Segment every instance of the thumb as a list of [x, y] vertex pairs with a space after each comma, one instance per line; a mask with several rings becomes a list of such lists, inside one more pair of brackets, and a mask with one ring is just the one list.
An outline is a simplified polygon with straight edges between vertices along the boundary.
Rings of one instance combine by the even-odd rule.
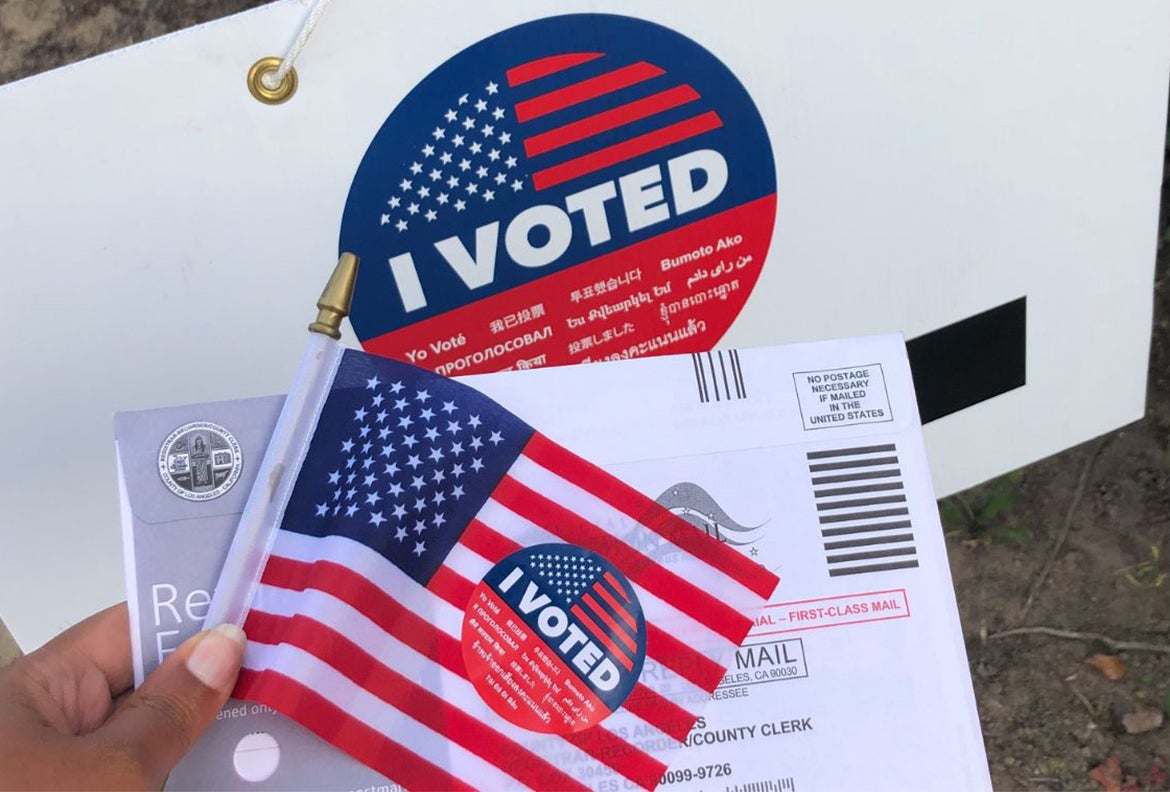
[[235, 625], [224, 624], [192, 637], [178, 647], [117, 710], [95, 736], [115, 747], [135, 764], [151, 788], [160, 789], [166, 777], [214, 720], [226, 702], [238, 676], [246, 640], [243, 631]]

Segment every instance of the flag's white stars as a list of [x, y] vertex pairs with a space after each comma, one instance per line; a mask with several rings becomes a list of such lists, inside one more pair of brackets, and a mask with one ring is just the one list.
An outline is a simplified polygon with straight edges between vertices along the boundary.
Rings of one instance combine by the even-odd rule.
[[335, 504], [332, 510], [332, 514], [335, 516], [339, 515], [340, 509], [340, 504], [338, 503], [339, 504]]
[[481, 112], [487, 109], [487, 102], [481, 98], [474, 105], [477, 112]]
[[367, 474], [364, 480], [364, 486], [371, 486], [376, 479], [376, 474]]
[[413, 162], [410, 166], [410, 170], [412, 174], [417, 175], [422, 173], [423, 167], [419, 162]]
[[417, 490], [420, 490], [426, 485], [422, 476], [413, 476], [411, 483], [411, 487]]
[[[378, 439], [384, 441], [389, 435], [392, 430], [388, 427], [383, 427], [379, 430]], [[385, 454], [385, 449], [383, 449], [383, 454]]]
[[476, 174], [478, 178], [485, 178], [488, 174], [488, 169], [484, 166], [480, 165], [477, 169]]
[[[370, 431], [370, 427], [364, 424], [359, 430], [359, 434], [362, 439], [366, 438]], [[363, 452], [368, 451], [368, 448], [363, 448]]]
[[371, 402], [373, 407], [380, 407], [385, 398], [380, 394], [376, 394], [373, 398]]
[[426, 219], [429, 221], [434, 221], [437, 217], [437, 212], [433, 209], [429, 209], [425, 214]]
[[463, 147], [465, 139], [462, 135], [456, 134], [452, 139], [452, 143], [456, 148]]
[[459, 97], [458, 102], [459, 105], [463, 105], [468, 103], [469, 99], [469, 94], [465, 93]]
[[420, 418], [424, 420], [429, 421], [433, 419], [435, 414], [431, 408], [428, 407], [423, 409], [420, 413]]
[[430, 144], [425, 144], [422, 150], [424, 157], [429, 157], [433, 156], [435, 150], [434, 146]]
[[407, 414], [400, 417], [398, 421], [398, 426], [403, 429], [408, 429], [414, 420], [409, 414]]
[[505, 112], [502, 107], [495, 107], [492, 113], [494, 120], [501, 120], [504, 118]]
[[401, 231], [405, 231], [408, 227], [408, 222], [404, 219], [400, 219], [395, 225], [396, 229], [401, 232]]
[[402, 494], [404, 490], [402, 486], [396, 482], [393, 482], [389, 488], [388, 491], [393, 497], [397, 497]]
[[429, 176], [432, 181], [438, 181], [442, 176], [442, 171], [436, 168], [430, 171]]
[[481, 132], [485, 137], [489, 137], [494, 134], [494, 126], [490, 124], [486, 124], [481, 128]]
[[329, 508], [328, 504], [316, 504], [316, 516], [326, 516]]
[[445, 205], [449, 202], [449, 197], [447, 193], [444, 192], [439, 194], [436, 198], [437, 203], [440, 205]]
[[355, 420], [360, 421], [364, 420], [367, 414], [365, 407], [361, 407], [355, 411]]
[[372, 492], [366, 496], [366, 503], [372, 506], [376, 506], [378, 501], [381, 500], [381, 496], [376, 492]]
[[[346, 465], [347, 469], [349, 468], [353, 468], [356, 463], [356, 458], [352, 457], [348, 457], [346, 461]], [[353, 475], [351, 474], [348, 480], [352, 481]]]
[[[432, 502], [437, 506], [445, 502], [446, 496], [440, 491], [436, 491], [432, 498]], [[440, 523], [436, 523], [436, 527], [441, 524]]]
[[461, 498], [465, 494], [464, 489], [461, 485], [457, 485], [453, 487], [451, 495], [457, 500]]
[[521, 181], [517, 179], [513, 181], [511, 186], [514, 191], [520, 191], [523, 186]]
[[384, 465], [384, 473], [392, 477], [398, 473], [400, 469], [397, 464], [397, 463], [393, 461]]
[[454, 176], [450, 176], [447, 180], [446, 184], [451, 188], [457, 187], [460, 183], [458, 177]]
[[483, 443], [478, 436], [472, 438], [470, 445], [472, 450], [477, 450], [483, 447]]
[[[465, 158], [461, 160], [458, 166], [460, 170], [465, 172], [471, 169], [471, 165], [470, 160]], [[454, 184], [450, 186], [455, 186]]]
[[373, 465], [375, 460], [372, 458], [367, 458], [362, 461], [362, 469], [367, 470]]
[[464, 450], [461, 442], [454, 442], [451, 447], [451, 453], [457, 457], [462, 454]]
[[453, 159], [451, 153], [444, 151], [440, 156], [440, 160], [442, 164], [446, 165], [451, 163]]
[[420, 198], [424, 198], [429, 197], [430, 193], [430, 189], [425, 186], [420, 186], [417, 192]]
[[436, 447], [430, 451], [429, 458], [433, 461], [438, 461], [443, 458], [443, 454], [440, 448]]
[[466, 192], [469, 194], [474, 194], [478, 192], [478, 185], [474, 182], [469, 182], [465, 187]]
[[329, 474], [328, 483], [332, 485], [336, 485], [340, 479], [340, 471], [334, 471]]
[[379, 528], [381, 524], [386, 521], [382, 513], [383, 512], [376, 512], [371, 514], [370, 519], [370, 523]]
[[433, 427], [429, 427], [426, 431], [425, 436], [427, 440], [435, 440], [438, 436], [438, 431]]
[[475, 122], [472, 117], [468, 116], [462, 121], [462, 125], [465, 130], [471, 130], [475, 128]]
[[457, 199], [454, 205], [457, 212], [461, 212], [465, 209], [466, 203], [461, 199]]
[[507, 180], [507, 176], [502, 172], [500, 172], [495, 175], [494, 180], [497, 185], [504, 185]]
[[479, 142], [475, 142], [471, 144], [470, 149], [473, 154], [478, 154], [482, 152], [482, 144], [478, 143]]
[[413, 554], [420, 557], [426, 551], [426, 547], [424, 542], [416, 542], [413, 550]]
[[392, 208], [398, 208], [401, 202], [399, 197], [393, 196], [387, 201], [388, 205]]
[[452, 469], [451, 475], [458, 478], [465, 473], [464, 469], [461, 463], [459, 464], [455, 464]]
[[506, 145], [510, 143], [511, 139], [511, 133], [507, 132], [502, 132], [498, 137], [500, 143]]
[[390, 214], [381, 214], [380, 225], [385, 225], [390, 223]]
[[486, 90], [489, 95], [493, 95], [498, 93], [498, 85], [495, 81], [487, 83]]
[[402, 191], [407, 191], [411, 189], [413, 184], [411, 180], [405, 178], [400, 182], [399, 186]]
[[432, 480], [436, 483], [441, 483], [446, 480], [446, 475], [441, 468], [436, 467], [432, 474]]
[[345, 496], [347, 500], [351, 500], [355, 497], [357, 493], [357, 489], [352, 487], [347, 490]]
[[407, 512], [404, 506], [399, 504], [395, 506], [392, 516], [396, 518], [401, 518], [406, 516]]
[[418, 440], [412, 435], [408, 435], [403, 438], [402, 442], [408, 449], [413, 449], [414, 445], [418, 445]]
[[456, 411], [458, 409], [453, 401], [444, 401], [441, 410], [445, 413], [449, 414]]
[[420, 210], [419, 204], [413, 202], [407, 206], [407, 211], [412, 215], [417, 215]]
[[342, 442], [342, 451], [345, 453], [349, 453], [353, 448], [355, 444], [350, 438]]
[[343, 491], [340, 487], [334, 491], [333, 501], [338, 501], [342, 495]]
[[425, 403], [431, 396], [427, 390], [421, 390], [416, 392], [416, 400], [421, 403]]
[[402, 381], [398, 381], [389, 385], [391, 393], [397, 395], [404, 387]]
[[474, 472], [479, 472], [484, 466], [483, 462], [478, 458], [473, 460], [471, 467]]
[[469, 417], [468, 422], [472, 429], [478, 428], [482, 423], [478, 415], [473, 415]]
[[[440, 528], [446, 521], [445, 515], [437, 513], [431, 518], [436, 528]], [[436, 503], [441, 503], [441, 500], [437, 500], [443, 495], [440, 493], [436, 493]]]
[[405, 398], [401, 398], [396, 401], [394, 407], [398, 410], [403, 410], [408, 406], [408, 402]]
[[[445, 129], [440, 127], [436, 127], [431, 134], [435, 140], [437, 140], [445, 138]], [[433, 154], [433, 148], [432, 151]]]
[[346, 512], [346, 517], [352, 517], [358, 512], [359, 508], [357, 505], [352, 504], [347, 507]]
[[[420, 457], [413, 454], [408, 457], [406, 464], [414, 470], [422, 464]], [[417, 442], [412, 435], [409, 439], [413, 442], [407, 444], [411, 449]]]
[[[390, 457], [393, 453], [394, 449], [392, 445], [387, 443], [383, 446], [381, 450], [380, 455], [386, 457]], [[382, 430], [388, 434], [391, 430], [388, 428]]]
[[421, 497], [415, 499], [413, 507], [415, 511], [421, 512], [427, 510], [427, 505], [425, 499]]
[[485, 202], [489, 202], [493, 200], [495, 194], [493, 190], [489, 189], [484, 192], [483, 195]]
[[492, 148], [488, 153], [489, 160], [495, 162], [500, 158], [501, 154], [498, 149]]
[[449, 122], [455, 121], [458, 115], [454, 109], [448, 109], [444, 116], [445, 120]]
[[518, 159], [514, 156], [510, 156], [505, 159], [505, 163], [508, 168], [512, 168], [516, 166]]
[[400, 526], [397, 530], [394, 537], [396, 540], [400, 542], [405, 539], [408, 535], [406, 529]]
[[455, 421], [451, 421], [447, 423], [447, 431], [454, 434], [458, 432], [461, 428], [460, 424]]

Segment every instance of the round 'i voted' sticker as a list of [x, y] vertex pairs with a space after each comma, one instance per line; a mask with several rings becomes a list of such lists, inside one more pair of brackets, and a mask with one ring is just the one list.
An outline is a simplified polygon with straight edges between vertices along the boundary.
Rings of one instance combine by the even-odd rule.
[[764, 123], [742, 84], [715, 56], [682, 34], [644, 20], [605, 14], [572, 14], [532, 21], [483, 39], [443, 63], [408, 94], [375, 135], [355, 175], [342, 220], [340, 246], [363, 259], [350, 319], [365, 349], [450, 374], [605, 360], [710, 349], [740, 313], [760, 274], [772, 237], [776, 207], [775, 165]]
[[518, 726], [541, 733], [570, 734], [596, 726], [620, 706], [634, 689], [645, 659], [647, 628], [641, 607], [632, 585], [616, 566], [598, 554], [573, 545], [552, 543], [527, 547], [511, 554], [492, 568], [475, 589], [465, 611], [462, 632], [462, 651], [469, 678], [480, 695], [495, 712]]

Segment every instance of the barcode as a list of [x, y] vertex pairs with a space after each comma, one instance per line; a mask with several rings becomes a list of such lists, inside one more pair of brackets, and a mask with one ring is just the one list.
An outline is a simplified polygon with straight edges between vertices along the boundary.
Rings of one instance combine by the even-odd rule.
[[831, 577], [870, 573], [918, 567], [911, 521], [895, 444], [819, 450], [807, 453], [814, 499], [826, 555], [828, 573]]
[[726, 792], [794, 792], [795, 788], [793, 777], [783, 777], [779, 778], [741, 784], [726, 787]]
[[703, 403], [745, 399], [747, 394], [737, 349], [692, 354], [691, 358], [700, 402]]

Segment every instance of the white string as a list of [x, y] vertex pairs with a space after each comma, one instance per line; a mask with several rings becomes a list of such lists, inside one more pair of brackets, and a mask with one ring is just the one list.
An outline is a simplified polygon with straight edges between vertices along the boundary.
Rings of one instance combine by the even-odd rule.
[[293, 43], [282, 58], [279, 68], [272, 72], [267, 72], [261, 76], [261, 81], [266, 88], [273, 91], [282, 84], [287, 74], [292, 68], [331, 0], [316, 0], [301, 26], [297, 36]]

